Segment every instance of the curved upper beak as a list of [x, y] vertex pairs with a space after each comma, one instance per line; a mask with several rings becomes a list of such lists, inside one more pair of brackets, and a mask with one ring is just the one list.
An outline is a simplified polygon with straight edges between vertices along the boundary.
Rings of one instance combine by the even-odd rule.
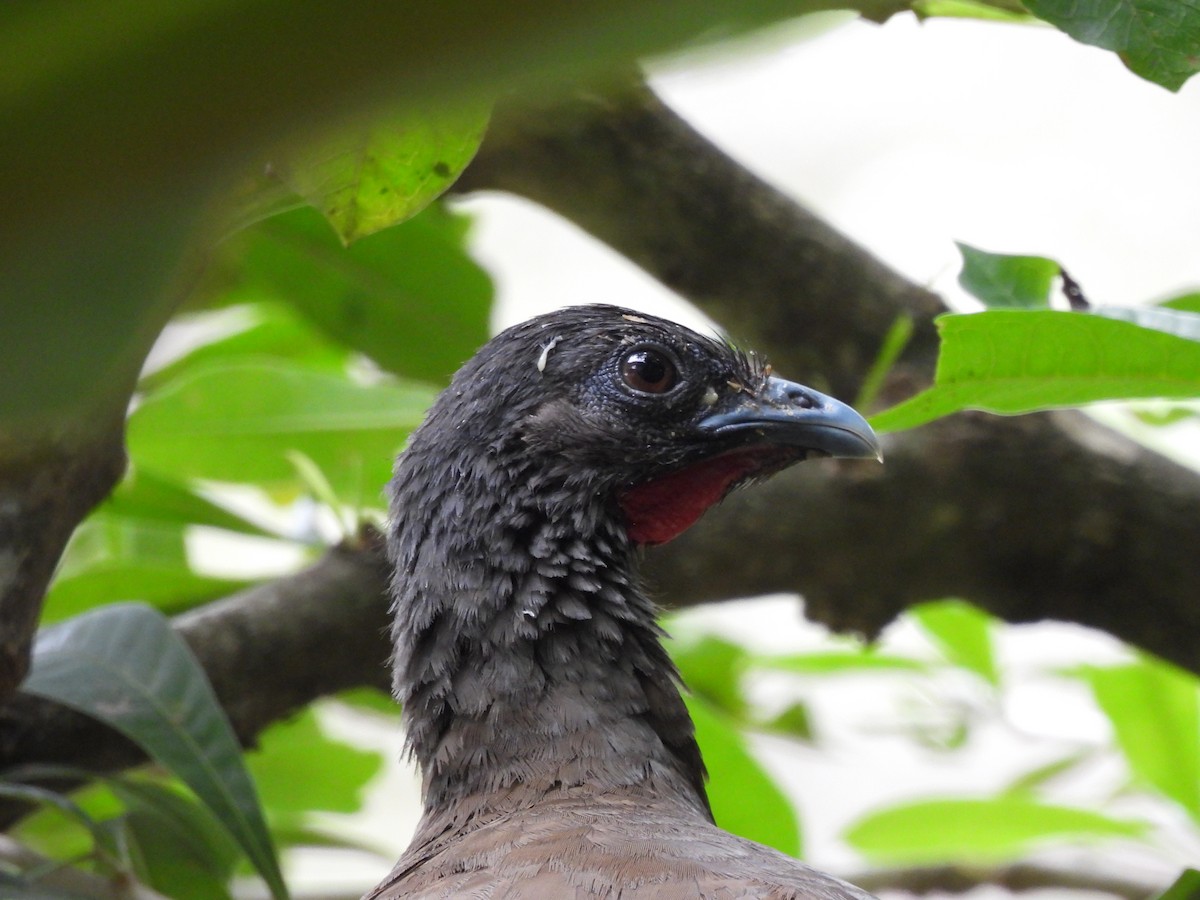
[[850, 406], [804, 386], [771, 375], [758, 392], [740, 394], [730, 401], [721, 404], [698, 423], [701, 432], [716, 436], [742, 438], [746, 444], [774, 444], [795, 447], [834, 457], [882, 459], [878, 438], [865, 419]]

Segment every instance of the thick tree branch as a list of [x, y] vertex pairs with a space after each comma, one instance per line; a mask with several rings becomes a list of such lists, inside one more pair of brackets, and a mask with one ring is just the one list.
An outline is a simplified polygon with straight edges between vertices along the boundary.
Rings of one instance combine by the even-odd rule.
[[455, 190], [500, 189], [529, 197], [566, 217], [633, 260], [672, 289], [700, 305], [738, 341], [764, 352], [791, 376], [844, 397], [852, 397], [879, 350], [882, 339], [899, 316], [910, 316], [916, 328], [899, 369], [928, 380], [937, 351], [932, 316], [944, 310], [936, 296], [906, 281], [861, 248], [724, 155], [637, 82], [602, 95], [584, 94], [549, 108], [509, 107], [498, 110], [481, 151]]
[[1200, 480], [1194, 473], [1072, 413], [1049, 413], [1008, 420], [980, 414], [963, 415], [884, 441], [885, 466], [808, 463], [725, 503], [677, 542], [648, 557], [648, 566], [671, 602], [719, 599], [743, 592], [797, 591], [805, 595], [807, 614], [834, 627], [874, 635], [908, 604], [944, 597], [965, 597], [1012, 623], [1055, 618], [1101, 629], [1200, 673], [1200, 609], [1194, 601], [1200, 562], [1191, 550], [1200, 539]]
[[[48, 314], [56, 327], [62, 323], [64, 331], [52, 338], [40, 333], [38, 341], [62, 339], [53, 351], [33, 346], [29, 302], [14, 304], [18, 321], [6, 314], [0, 322], [11, 331], [15, 350], [36, 356], [47, 372], [26, 372], [20, 368], [21, 357], [2, 360], [17, 373], [9, 380], [15, 389], [0, 404], [0, 571], [0, 702], [13, 694], [27, 673], [33, 637], [40, 620], [44, 595], [68, 539], [85, 516], [112, 491], [125, 471], [125, 418], [143, 361], [181, 296], [199, 270], [197, 254], [175, 261], [178, 268], [176, 290], [142, 308], [141, 319], [126, 321], [110, 332], [87, 317]], [[81, 331], [91, 352], [99, 352], [103, 360], [81, 358], [73, 346]], [[71, 386], [71, 366], [86, 368], [86, 387]]]
[[69, 439], [39, 441], [27, 434], [28, 446], [19, 451], [6, 445], [0, 434], [0, 623], [0, 700], [10, 695], [26, 676], [32, 640], [40, 619], [44, 594], [66, 542], [82, 518], [113, 489], [124, 469], [123, 422], [124, 404], [107, 425]]
[[1128, 900], [1143, 900], [1156, 894], [1164, 887], [1101, 873], [1070, 871], [1036, 865], [1015, 864], [996, 867], [941, 867], [874, 870], [848, 876], [848, 880], [866, 890], [874, 892], [899, 891], [914, 895], [953, 893], [965, 893], [986, 885], [1014, 892], [1037, 890], [1065, 890], [1103, 893]]
[[[807, 597], [809, 614], [835, 626], [875, 634], [909, 603], [948, 595], [965, 596], [1012, 622], [1056, 617], [1099, 628], [1200, 672], [1200, 610], [1193, 601], [1199, 580], [1200, 478], [1075, 413], [1056, 413], [1014, 418], [962, 415], [887, 439], [885, 467], [808, 465], [727, 504], [674, 544], [649, 558], [652, 569], [673, 603], [773, 590], [797, 590]], [[571, 219], [701, 306], [749, 344], [766, 350], [781, 372], [854, 397], [885, 333], [899, 315], [912, 316], [915, 333], [884, 394], [900, 398], [931, 380], [935, 343], [931, 320], [942, 305], [723, 154], [639, 85], [561, 101], [555, 108], [504, 110], [460, 186], [465, 190], [496, 188], [526, 195]]]

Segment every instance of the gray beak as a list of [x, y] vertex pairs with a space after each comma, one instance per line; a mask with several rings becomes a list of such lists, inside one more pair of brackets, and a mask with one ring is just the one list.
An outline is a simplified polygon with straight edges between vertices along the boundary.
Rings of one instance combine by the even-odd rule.
[[702, 419], [698, 426], [701, 432], [717, 437], [729, 437], [747, 445], [762, 443], [796, 447], [833, 457], [882, 459], [878, 439], [866, 420], [850, 406], [802, 385], [771, 376], [759, 392], [738, 396], [731, 407], [728, 401], [717, 411]]

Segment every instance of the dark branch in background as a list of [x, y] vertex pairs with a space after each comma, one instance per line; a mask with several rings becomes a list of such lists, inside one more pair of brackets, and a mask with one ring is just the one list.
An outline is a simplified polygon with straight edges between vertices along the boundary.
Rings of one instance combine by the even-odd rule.
[[[32, 640], [40, 619], [44, 593], [68, 539], [81, 519], [114, 488], [124, 471], [123, 420], [125, 404], [107, 426], [73, 440], [60, 440], [55, 447], [39, 446], [36, 453], [6, 452], [0, 471], [0, 669], [0, 700], [9, 696], [27, 675]], [[6, 443], [0, 434], [0, 448]]]
[[725, 156], [640, 84], [601, 95], [589, 94], [551, 108], [501, 108], [494, 118], [484, 145], [455, 190], [499, 189], [525, 196], [568, 218], [701, 307], [740, 343], [765, 351], [788, 376], [851, 399], [878, 353], [883, 338], [899, 316], [911, 317], [916, 328], [898, 368], [925, 381], [931, 372], [937, 349], [932, 317], [943, 310], [937, 297], [905, 280], [838, 232]]
[[[85, 516], [113, 490], [125, 471], [125, 417], [144, 359], [198, 270], [198, 253], [179, 262], [178, 284], [162, 298], [143, 307], [141, 320], [125, 322], [112, 333], [83, 317], [49, 314], [56, 327], [63, 326], [62, 345], [40, 354], [59, 377], [50, 377], [23, 371], [11, 384], [16, 388], [0, 404], [0, 703], [14, 693], [27, 673], [32, 642], [40, 620], [45, 593], [70, 536]], [[87, 388], [69, 389], [70, 379], [62, 377], [62, 370], [81, 365], [64, 317], [76, 328], [83, 328], [89, 348], [102, 348], [107, 357], [86, 374]], [[30, 352], [29, 322], [18, 322], [13, 339], [25, 354]], [[26, 298], [14, 307], [26, 311], [37, 306]], [[19, 355], [5, 363], [20, 362]]]
[[871, 892], [897, 891], [915, 895], [942, 893], [965, 893], [985, 885], [1015, 892], [1037, 890], [1066, 890], [1104, 893], [1127, 900], [1143, 900], [1157, 894], [1163, 886], [1097, 873], [1069, 871], [1042, 866], [1017, 864], [997, 867], [941, 867], [874, 870], [848, 876], [851, 882]]
[[909, 604], [944, 597], [965, 597], [1012, 623], [1056, 618], [1098, 628], [1200, 673], [1200, 608], [1194, 600], [1200, 580], [1200, 561], [1192, 550], [1200, 538], [1200, 479], [1195, 474], [1075, 414], [1055, 413], [1004, 420], [980, 414], [963, 415], [884, 441], [885, 465], [877, 469], [842, 465], [843, 477], [830, 479], [812, 463], [723, 505], [683, 539], [648, 558], [652, 573], [666, 589], [668, 601], [721, 599], [735, 592], [797, 591], [805, 595], [807, 614], [836, 628], [875, 634]]
[[[887, 439], [885, 467], [841, 466], [845, 477], [828, 479], [831, 466], [808, 463], [754, 493], [732, 499], [677, 542], [647, 557], [652, 572], [673, 604], [779, 589], [803, 593], [810, 615], [835, 627], [876, 634], [909, 603], [962, 595], [1010, 622], [1055, 618], [1097, 627], [1200, 673], [1200, 607], [1193, 601], [1200, 578], [1199, 476], [1074, 413], [1054, 413], [1014, 418], [965, 414]], [[829, 385], [835, 394], [854, 398], [887, 330], [901, 314], [913, 317], [914, 336], [882, 391], [889, 400], [904, 396], [932, 380], [935, 340], [931, 322], [941, 303], [727, 157], [638, 84], [547, 108], [501, 111], [479, 155], [460, 184], [462, 190], [493, 188], [520, 193], [564, 215], [687, 296], [748, 344], [765, 350], [782, 374]]]

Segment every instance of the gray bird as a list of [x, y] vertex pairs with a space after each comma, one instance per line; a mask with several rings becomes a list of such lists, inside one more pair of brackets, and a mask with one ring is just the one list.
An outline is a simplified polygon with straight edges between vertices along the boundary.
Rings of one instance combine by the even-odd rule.
[[533, 319], [499, 334], [460, 370], [398, 459], [390, 489], [389, 555], [394, 565], [394, 688], [406, 717], [408, 747], [423, 771], [424, 812], [412, 844], [368, 899], [477, 897], [533, 900], [572, 898], [867, 900], [868, 894], [771, 849], [720, 830], [714, 823], [705, 790], [705, 768], [651, 602], [639, 577], [640, 547], [671, 540], [732, 489], [813, 456], [879, 458], [878, 442], [867, 423], [850, 406], [775, 376], [753, 356], [664, 320], [611, 306], [575, 307]]

